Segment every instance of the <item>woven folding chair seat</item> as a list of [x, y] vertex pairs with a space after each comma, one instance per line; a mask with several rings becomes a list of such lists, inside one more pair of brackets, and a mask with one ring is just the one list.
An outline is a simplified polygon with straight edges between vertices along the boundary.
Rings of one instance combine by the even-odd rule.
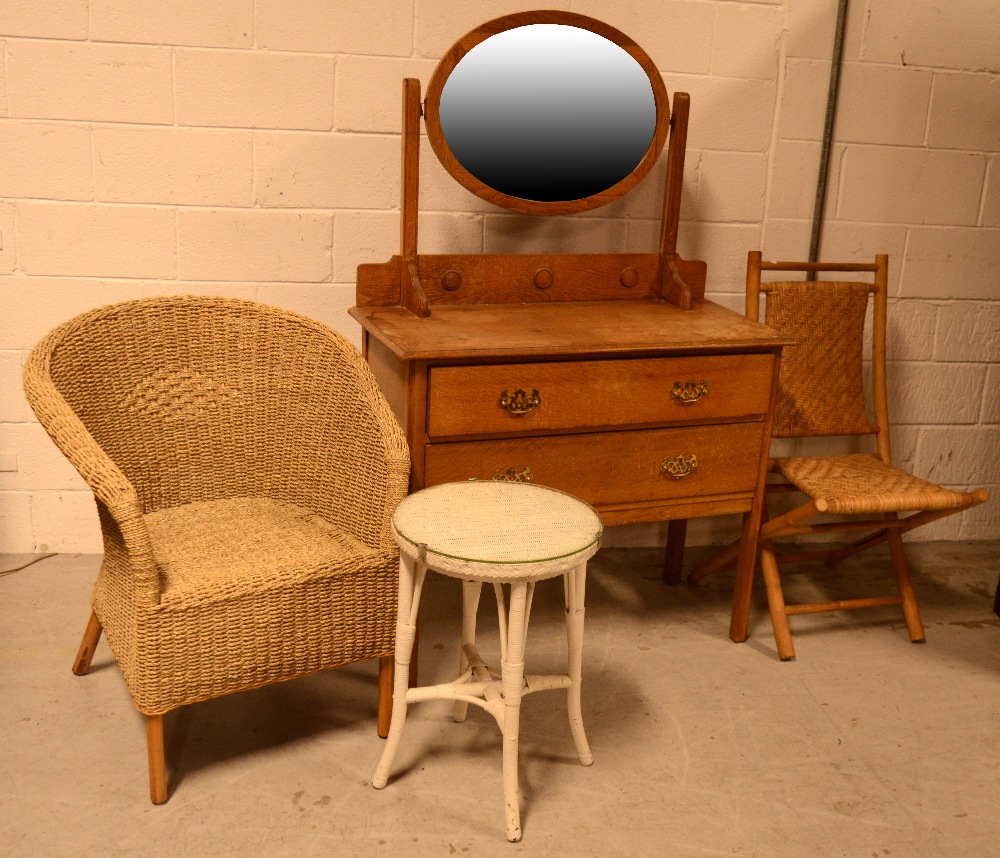
[[931, 509], [937, 510], [963, 507], [967, 501], [967, 496], [941, 487], [885, 464], [872, 454], [849, 454], [844, 456], [782, 457], [774, 459], [772, 469], [814, 500], [823, 500], [830, 514], [849, 515], [898, 512]]

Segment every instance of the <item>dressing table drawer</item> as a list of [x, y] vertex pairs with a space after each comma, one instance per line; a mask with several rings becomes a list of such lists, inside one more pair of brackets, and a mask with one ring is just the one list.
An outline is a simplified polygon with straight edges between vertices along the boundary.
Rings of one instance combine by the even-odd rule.
[[768, 410], [773, 358], [770, 354], [734, 354], [622, 360], [604, 360], [433, 367], [429, 372], [428, 435], [432, 438], [659, 424], [704, 422], [721, 419], [736, 419], [765, 414]]
[[425, 485], [473, 479], [503, 479], [535, 482], [580, 496], [596, 506], [726, 494], [752, 493], [756, 482], [763, 430], [761, 421], [741, 424], [642, 430], [430, 444], [425, 449]]

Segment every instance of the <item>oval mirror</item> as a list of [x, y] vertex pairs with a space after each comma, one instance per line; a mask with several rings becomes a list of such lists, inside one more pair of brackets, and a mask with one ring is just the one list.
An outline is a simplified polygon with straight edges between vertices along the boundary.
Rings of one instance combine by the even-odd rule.
[[647, 54], [623, 33], [594, 19], [566, 12], [530, 12], [506, 16], [483, 25], [459, 40], [439, 63], [428, 86], [425, 109], [429, 139], [440, 161], [461, 184], [482, 198], [512, 210], [530, 214], [563, 214], [591, 209], [613, 201], [631, 189], [649, 172], [662, 150], [669, 122], [668, 98], [662, 79]]

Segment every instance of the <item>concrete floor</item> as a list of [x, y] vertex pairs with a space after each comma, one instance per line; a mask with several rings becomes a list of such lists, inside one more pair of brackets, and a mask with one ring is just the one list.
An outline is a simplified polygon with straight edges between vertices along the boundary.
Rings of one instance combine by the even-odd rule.
[[[911, 645], [895, 609], [795, 617], [796, 662], [778, 662], [764, 604], [758, 592], [749, 642], [738, 646], [727, 639], [731, 578], [719, 576], [696, 588], [663, 586], [659, 579], [660, 552], [648, 549], [605, 549], [590, 563], [582, 709], [596, 763], [587, 769], [576, 762], [559, 691], [530, 696], [521, 712], [522, 843], [504, 841], [499, 732], [490, 717], [475, 708], [464, 725], [451, 722], [447, 703], [414, 704], [389, 786], [379, 793], [369, 783], [384, 742], [374, 734], [376, 665], [371, 662], [183, 708], [165, 718], [170, 801], [160, 808], [149, 804], [143, 723], [102, 638], [90, 676], [76, 677], [69, 670], [87, 619], [89, 590], [100, 558], [60, 555], [0, 577], [0, 854], [13, 856], [416, 855], [742, 856], [943, 858], [1000, 856], [1000, 620], [990, 610], [1000, 571], [1000, 542], [911, 544], [908, 549], [927, 630], [927, 645]], [[457, 659], [459, 584], [430, 575], [423, 603], [421, 682], [449, 680]], [[817, 576], [788, 576], [787, 593], [821, 591], [829, 598], [862, 594], [889, 580], [886, 554], [874, 553]], [[559, 670], [565, 647], [557, 582], [539, 585], [528, 642], [528, 671]], [[492, 597], [483, 598], [482, 630], [495, 626]]]

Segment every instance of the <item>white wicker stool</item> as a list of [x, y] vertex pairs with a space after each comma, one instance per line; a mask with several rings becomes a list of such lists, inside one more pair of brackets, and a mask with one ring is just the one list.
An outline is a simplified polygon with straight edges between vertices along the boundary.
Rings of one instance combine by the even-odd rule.
[[[559, 688], [568, 689], [569, 725], [581, 763], [589, 766], [593, 760], [581, 719], [581, 681], [586, 561], [598, 550], [603, 522], [591, 507], [567, 493], [526, 483], [471, 481], [434, 486], [410, 495], [399, 504], [392, 519], [393, 533], [401, 549], [392, 718], [387, 743], [372, 781], [375, 788], [384, 788], [400, 741], [409, 703], [437, 699], [455, 700], [454, 719], [463, 722], [469, 702], [482, 707], [495, 717], [503, 733], [503, 777], [508, 841], [521, 839], [518, 787], [518, 738], [521, 697], [536, 691]], [[414, 642], [421, 589], [427, 567], [463, 581], [462, 651], [459, 677], [451, 683], [408, 689], [408, 671]], [[568, 674], [539, 676], [524, 674], [524, 647], [535, 581], [563, 575], [568, 647]], [[475, 645], [476, 615], [482, 583], [494, 584], [500, 621], [501, 675], [486, 666]], [[510, 584], [509, 612], [505, 607], [502, 584]]]

